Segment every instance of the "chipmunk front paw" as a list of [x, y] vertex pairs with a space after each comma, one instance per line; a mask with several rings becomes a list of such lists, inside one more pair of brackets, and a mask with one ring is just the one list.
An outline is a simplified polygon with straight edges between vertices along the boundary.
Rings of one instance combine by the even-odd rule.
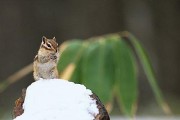
[[51, 54], [50, 59], [55, 60], [57, 59], [57, 56], [55, 54]]

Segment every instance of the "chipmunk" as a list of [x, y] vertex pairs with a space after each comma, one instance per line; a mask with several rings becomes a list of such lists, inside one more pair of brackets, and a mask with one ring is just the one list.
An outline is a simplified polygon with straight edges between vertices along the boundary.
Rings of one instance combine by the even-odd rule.
[[34, 72], [33, 74], [35, 81], [41, 79], [39, 78], [48, 79], [52, 79], [57, 78], [59, 77], [57, 67], [57, 63], [59, 59], [59, 55], [58, 44], [55, 37], [52, 39], [47, 39], [47, 38], [43, 36], [42, 39], [42, 41], [39, 49], [37, 54], [34, 59], [33, 66]]

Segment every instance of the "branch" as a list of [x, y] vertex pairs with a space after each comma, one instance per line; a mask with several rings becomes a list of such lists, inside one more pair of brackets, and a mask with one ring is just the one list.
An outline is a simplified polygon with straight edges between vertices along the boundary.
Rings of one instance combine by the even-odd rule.
[[11, 75], [6, 79], [0, 83], [0, 93], [2, 93], [7, 87], [16, 82], [19, 81], [19, 80], [27, 75], [32, 72], [33, 68], [33, 64], [32, 63], [28, 65], [18, 71]]

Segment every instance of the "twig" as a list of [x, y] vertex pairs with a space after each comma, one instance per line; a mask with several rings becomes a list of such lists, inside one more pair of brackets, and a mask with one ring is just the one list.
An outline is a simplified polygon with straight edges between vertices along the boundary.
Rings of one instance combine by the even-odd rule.
[[0, 93], [1, 93], [10, 85], [18, 81], [22, 78], [26, 76], [27, 75], [32, 72], [33, 68], [33, 64], [32, 63], [28, 65], [16, 72], [10, 76], [5, 80], [0, 83]]

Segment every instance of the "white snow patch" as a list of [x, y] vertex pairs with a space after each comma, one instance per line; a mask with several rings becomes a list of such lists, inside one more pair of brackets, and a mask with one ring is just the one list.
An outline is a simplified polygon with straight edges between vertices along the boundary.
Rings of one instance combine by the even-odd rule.
[[96, 106], [96, 101], [89, 97], [92, 93], [92, 92], [84, 86], [79, 84], [75, 84], [75, 83], [60, 79], [40, 79], [29, 86], [26, 91], [26, 95], [25, 100], [23, 105], [24, 111], [24, 113], [20, 116], [17, 117], [13, 120], [93, 120], [94, 118], [98, 113], [97, 104]]

